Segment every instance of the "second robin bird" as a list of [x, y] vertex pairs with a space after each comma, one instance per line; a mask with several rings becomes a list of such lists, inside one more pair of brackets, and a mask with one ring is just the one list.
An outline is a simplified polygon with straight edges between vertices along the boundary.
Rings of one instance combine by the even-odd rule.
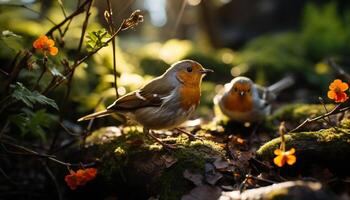
[[251, 79], [246, 77], [240, 76], [235, 78], [229, 83], [225, 85], [224, 89], [215, 96], [214, 101], [215, 106], [218, 106], [222, 113], [226, 116], [231, 120], [242, 122], [256, 122], [260, 121], [266, 117], [270, 113], [271, 107], [270, 105], [273, 100], [275, 100], [276, 96], [281, 90], [285, 89], [290, 86], [294, 83], [294, 79], [290, 77], [287, 77], [268, 87], [263, 87], [254, 83]]
[[201, 64], [192, 60], [183, 60], [173, 64], [164, 74], [154, 79], [140, 89], [129, 93], [119, 98], [105, 110], [88, 115], [81, 118], [77, 121], [81, 121], [106, 116], [115, 113], [122, 114], [142, 125], [144, 128], [144, 133], [148, 134], [159, 142], [168, 147], [169, 145], [164, 144], [153, 135], [149, 130], [168, 129], [175, 128], [184, 122], [189, 118], [200, 102], [201, 90], [201, 81], [205, 74], [213, 70], [203, 68]]

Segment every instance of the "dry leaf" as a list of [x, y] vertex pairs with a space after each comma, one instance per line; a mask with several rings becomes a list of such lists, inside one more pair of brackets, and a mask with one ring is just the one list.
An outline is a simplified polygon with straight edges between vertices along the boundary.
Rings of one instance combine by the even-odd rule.
[[202, 184], [203, 176], [201, 174], [197, 173], [192, 173], [190, 170], [186, 169], [183, 173], [184, 178], [191, 181], [192, 182], [197, 186], [203, 185]]
[[168, 168], [170, 167], [178, 161], [178, 159], [173, 157], [174, 156], [168, 155], [162, 155], [161, 157], [163, 160], [167, 169]]
[[226, 169], [229, 165], [229, 163], [225, 160], [221, 159], [223, 158], [219, 158], [215, 160], [213, 164], [214, 165], [216, 169], [221, 170]]
[[216, 170], [214, 173], [206, 174], [206, 182], [212, 185], [215, 185], [217, 181], [221, 179], [223, 176], [220, 172], [216, 172]]

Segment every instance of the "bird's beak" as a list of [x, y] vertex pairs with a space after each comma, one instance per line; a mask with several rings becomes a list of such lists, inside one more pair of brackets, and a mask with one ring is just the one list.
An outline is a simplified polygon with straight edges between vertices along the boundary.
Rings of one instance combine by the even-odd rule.
[[244, 93], [246, 92], [242, 91], [238, 94], [240, 94], [240, 96], [244, 96], [246, 94]]
[[215, 72], [211, 69], [203, 69], [200, 71], [202, 74], [206, 74], [210, 72]]

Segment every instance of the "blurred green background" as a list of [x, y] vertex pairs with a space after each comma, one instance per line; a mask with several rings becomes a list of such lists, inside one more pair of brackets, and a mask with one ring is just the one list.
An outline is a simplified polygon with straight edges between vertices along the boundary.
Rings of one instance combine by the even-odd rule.
[[[283, 102], [318, 102], [318, 96], [325, 96], [329, 82], [338, 75], [324, 60], [330, 57], [335, 58], [337, 62], [347, 70], [350, 61], [348, 55], [350, 48], [350, 5], [348, 1], [258, 0], [187, 0], [183, 1], [149, 0], [112, 0], [116, 27], [136, 9], [141, 9], [144, 16], [144, 22], [133, 29], [122, 32], [117, 38], [117, 53], [118, 89], [120, 96], [140, 87], [148, 80], [163, 73], [165, 69], [175, 61], [187, 58], [194, 59], [206, 67], [214, 69], [215, 73], [205, 78], [201, 103], [196, 115], [210, 119], [213, 115], [212, 108], [212, 98], [224, 83], [228, 82], [235, 76], [244, 75], [263, 85], [268, 85], [287, 75], [293, 75], [297, 80], [293, 87], [280, 95], [279, 100]], [[53, 25], [48, 18], [57, 23], [64, 19], [64, 15], [59, 5], [59, 1], [53, 0], [34, 1], [30, 0], [0, 0], [0, 56], [1, 70], [10, 71], [9, 67], [18, 50], [31, 49], [32, 43], [38, 36], [47, 32]], [[108, 45], [77, 69], [73, 79], [72, 92], [66, 110], [72, 111], [63, 114], [74, 121], [79, 116], [91, 112], [103, 97], [105, 101], [97, 109], [105, 107], [115, 100], [115, 92], [112, 86], [113, 80], [112, 49]], [[59, 52], [58, 56], [50, 58], [49, 67], [59, 74], [64, 70], [60, 61], [65, 57], [70, 63], [79, 55], [76, 51], [84, 17], [84, 13], [73, 19], [66, 35], [62, 40], [55, 36]], [[107, 9], [106, 1], [94, 1], [92, 12], [87, 32], [108, 28], [102, 13]], [[40, 74], [40, 64], [36, 63], [30, 69], [22, 70], [20, 79], [28, 88], [32, 87]], [[62, 108], [65, 89], [64, 84], [48, 95]], [[62, 1], [66, 13], [71, 13], [76, 7], [77, 1]], [[43, 89], [50, 80], [50, 74], [46, 73], [38, 88]], [[86, 37], [83, 48], [86, 53]], [[34, 58], [43, 59], [37, 53]], [[4, 82], [5, 78], [1, 76], [0, 83]], [[13, 33], [8, 34], [7, 29]]]

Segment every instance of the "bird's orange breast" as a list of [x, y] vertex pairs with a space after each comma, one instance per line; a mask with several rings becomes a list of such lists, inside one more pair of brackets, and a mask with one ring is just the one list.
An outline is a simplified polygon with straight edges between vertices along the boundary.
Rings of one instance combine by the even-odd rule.
[[230, 94], [225, 98], [223, 103], [224, 103], [225, 108], [233, 112], [247, 112], [252, 110], [253, 106], [253, 101], [252, 97], [247, 95], [245, 96], [234, 95]]
[[183, 85], [185, 86], [180, 87], [179, 91], [180, 95], [181, 103], [182, 108], [186, 110], [190, 109], [192, 106], [196, 106], [199, 104], [200, 100], [200, 88], [198, 87], [194, 87]]

